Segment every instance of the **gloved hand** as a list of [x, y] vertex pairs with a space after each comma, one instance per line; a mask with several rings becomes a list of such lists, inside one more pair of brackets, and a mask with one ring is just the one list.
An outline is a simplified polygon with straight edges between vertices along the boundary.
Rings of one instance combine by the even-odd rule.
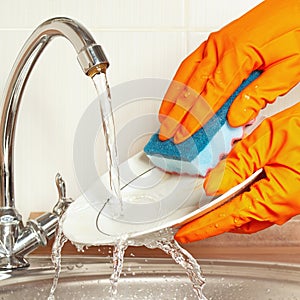
[[263, 71], [262, 75], [240, 93], [232, 105], [227, 116], [230, 126], [237, 127], [243, 125], [254, 118], [265, 105], [274, 101], [277, 96], [285, 94], [300, 81], [300, 2], [296, 0], [266, 0], [240, 18], [234, 21], [216, 33], [212, 33], [204, 43], [182, 62], [167, 92], [160, 108], [159, 117], [161, 124], [159, 135], [160, 139], [164, 140], [174, 137], [175, 143], [180, 143], [200, 129], [224, 103], [242, 82], [253, 71], [259, 69]]
[[294, 216], [300, 213], [300, 129], [300, 102], [290, 108], [265, 120], [248, 136], [237, 143], [225, 160], [221, 161], [208, 175], [204, 183], [205, 190], [208, 195], [221, 194], [244, 180], [260, 168], [264, 169], [265, 177], [252, 184], [249, 191], [244, 192], [222, 206], [203, 216], [183, 226], [175, 235], [175, 239], [181, 242], [190, 242], [203, 239], [226, 232], [251, 233], [261, 230], [275, 224], [282, 224]]

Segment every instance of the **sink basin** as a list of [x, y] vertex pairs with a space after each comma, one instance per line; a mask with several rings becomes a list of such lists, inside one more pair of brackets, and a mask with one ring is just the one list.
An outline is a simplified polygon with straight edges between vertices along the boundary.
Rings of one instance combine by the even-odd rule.
[[[300, 299], [300, 265], [294, 264], [286, 264], [237, 261], [206, 261], [201, 260], [200, 264], [206, 280], [204, 291], [207, 298], [216, 300], [235, 299], [256, 299], [273, 299]], [[169, 259], [133, 258], [125, 258], [122, 276], [119, 281], [117, 299], [196, 299], [190, 282], [182, 268]], [[55, 293], [55, 299], [111, 299], [109, 295], [110, 284], [109, 280], [112, 270], [112, 264], [109, 258], [72, 256], [63, 258], [62, 270], [57, 289]], [[31, 268], [21, 270], [0, 272], [0, 299], [47, 299], [52, 283], [54, 272], [49, 258], [35, 257], [30, 257]]]

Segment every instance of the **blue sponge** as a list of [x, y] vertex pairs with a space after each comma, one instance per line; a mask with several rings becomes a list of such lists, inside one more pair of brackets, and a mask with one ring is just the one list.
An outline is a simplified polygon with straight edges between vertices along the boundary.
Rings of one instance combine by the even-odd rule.
[[173, 138], [166, 141], [160, 141], [157, 133], [153, 135], [145, 147], [144, 151], [152, 162], [156, 166], [168, 172], [175, 173], [205, 176], [208, 170], [216, 166], [220, 159], [231, 150], [233, 140], [242, 138], [243, 132], [243, 127], [234, 128], [229, 125], [226, 118], [229, 108], [237, 96], [243, 89], [257, 78], [263, 71], [256, 70], [250, 74], [216, 113], [202, 128], [185, 141], [179, 144], [174, 143]]

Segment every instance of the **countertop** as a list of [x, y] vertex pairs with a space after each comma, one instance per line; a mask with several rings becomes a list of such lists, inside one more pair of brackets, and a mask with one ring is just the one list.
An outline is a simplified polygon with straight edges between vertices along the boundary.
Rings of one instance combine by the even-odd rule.
[[[202, 241], [180, 245], [190, 252], [196, 259], [205, 259], [238, 260], [265, 261], [288, 263], [296, 263], [300, 264], [300, 247], [297, 242], [291, 243], [275, 240], [274, 236], [285, 230], [280, 228], [276, 228], [271, 231], [266, 231], [257, 235], [246, 235], [228, 234]], [[112, 256], [113, 246], [98, 246], [85, 248], [84, 252], [80, 251], [69, 241], [63, 246], [62, 255], [94, 255], [103, 257]], [[145, 247], [128, 247], [124, 256], [136, 257], [163, 258], [168, 256], [158, 249], [149, 249]], [[40, 247], [31, 254], [51, 256], [53, 239], [51, 239], [46, 247]], [[42, 213], [38, 212], [30, 214], [30, 218], [34, 219]], [[292, 228], [286, 227], [290, 232]], [[287, 226], [293, 226], [288, 224]]]

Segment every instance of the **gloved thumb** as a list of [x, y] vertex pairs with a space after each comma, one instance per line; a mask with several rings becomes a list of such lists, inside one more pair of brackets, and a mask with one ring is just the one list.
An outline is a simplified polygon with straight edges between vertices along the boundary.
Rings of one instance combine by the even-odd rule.
[[219, 162], [217, 166], [209, 172], [204, 181], [204, 189], [208, 195], [223, 194], [231, 188], [242, 182], [259, 169], [264, 168], [271, 158], [274, 150], [276, 151], [276, 144], [272, 136], [274, 130], [272, 122], [270, 119], [265, 119], [250, 135], [237, 142], [236, 144], [228, 155], [227, 158]]

